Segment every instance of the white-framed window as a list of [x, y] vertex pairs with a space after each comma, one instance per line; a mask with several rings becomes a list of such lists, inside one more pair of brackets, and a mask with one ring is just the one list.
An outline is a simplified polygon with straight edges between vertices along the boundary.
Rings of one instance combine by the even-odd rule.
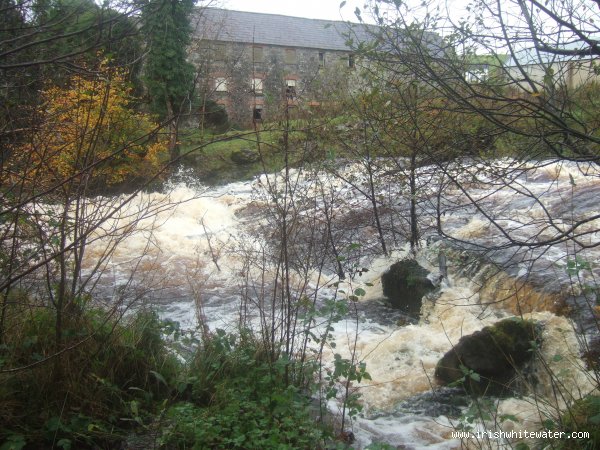
[[216, 77], [215, 80], [215, 91], [218, 92], [227, 92], [228, 90], [228, 86], [227, 79], [224, 77]]
[[262, 94], [263, 92], [263, 79], [259, 78], [254, 78], [253, 77], [251, 87], [252, 85], [252, 91], [256, 94]]
[[465, 80], [470, 83], [479, 83], [485, 81], [489, 78], [489, 65], [473, 65], [465, 74]]

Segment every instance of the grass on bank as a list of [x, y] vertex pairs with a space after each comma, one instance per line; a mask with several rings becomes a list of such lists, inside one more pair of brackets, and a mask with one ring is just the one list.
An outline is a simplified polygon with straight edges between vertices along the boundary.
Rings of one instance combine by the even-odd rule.
[[[291, 121], [287, 135], [288, 139], [287, 156], [285, 151], [283, 126], [278, 123], [266, 123], [258, 130], [236, 130], [219, 133], [209, 129], [202, 131], [197, 128], [182, 129], [180, 133], [180, 151], [184, 165], [193, 169], [200, 180], [207, 184], [221, 184], [241, 180], [248, 180], [261, 174], [281, 171], [285, 166], [286, 155], [291, 168], [334, 158], [357, 159], [367, 146], [371, 156], [400, 157], [407, 156], [398, 149], [398, 143], [374, 132], [370, 129], [364, 131], [357, 117], [341, 116], [318, 125], [310, 124], [299, 120]], [[467, 135], [453, 132], [449, 135], [441, 133], [434, 146], [428, 147], [421, 157], [429, 164], [429, 153], [433, 152], [442, 162], [457, 155], [472, 156], [519, 156], [514, 148], [532, 148], [528, 140], [514, 135], [497, 136], [475, 123]], [[233, 154], [246, 150], [256, 154], [257, 160], [244, 163], [234, 162]], [[543, 154], [542, 149], [537, 152]]]
[[[207, 184], [218, 184], [241, 180], [247, 180], [262, 174], [281, 171], [285, 167], [286, 156], [291, 167], [296, 167], [304, 163], [313, 163], [333, 155], [344, 156], [344, 147], [339, 144], [338, 129], [348, 127], [355, 119], [348, 116], [340, 116], [333, 119], [322, 118], [311, 121], [296, 119], [290, 120], [285, 131], [286, 124], [279, 122], [266, 122], [259, 124], [258, 129], [232, 130], [222, 133], [210, 128], [203, 130], [196, 128], [183, 129], [180, 133], [180, 151], [184, 165], [193, 169], [200, 179]], [[234, 161], [231, 155], [244, 150], [256, 153], [257, 161], [239, 164]], [[285, 137], [287, 133], [287, 155], [285, 149]]]
[[[284, 136], [283, 130], [278, 129], [270, 129], [262, 130], [257, 133], [252, 130], [232, 131], [221, 134], [202, 133], [197, 129], [182, 130], [180, 151], [183, 156], [183, 165], [193, 168], [200, 179], [209, 184], [218, 184], [241, 180], [246, 180], [263, 173], [273, 173], [281, 170], [285, 167]], [[290, 145], [288, 155], [291, 165], [295, 165], [305, 160], [306, 156], [299, 148], [298, 143], [304, 139], [305, 133], [300, 131], [290, 131], [288, 135]], [[244, 163], [236, 163], [232, 157], [235, 152], [248, 150], [256, 155], [256, 161], [251, 161]]]

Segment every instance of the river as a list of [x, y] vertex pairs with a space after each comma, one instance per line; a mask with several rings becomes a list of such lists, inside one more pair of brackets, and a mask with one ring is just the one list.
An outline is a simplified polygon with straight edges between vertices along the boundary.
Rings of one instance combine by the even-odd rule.
[[[596, 334], [593, 299], [586, 290], [600, 275], [600, 219], [600, 173], [592, 166], [551, 162], [524, 163], [508, 160], [480, 162], [471, 161], [418, 169], [418, 219], [423, 243], [415, 256], [437, 282], [441, 278], [437, 261], [441, 252], [448, 255], [448, 276], [440, 282], [437, 294], [425, 300], [419, 320], [405, 318], [382, 302], [381, 274], [395, 261], [412, 253], [407, 244], [409, 199], [407, 175], [402, 166], [369, 161], [376, 175], [372, 190], [363, 164], [338, 165], [332, 170], [297, 170], [211, 188], [184, 174], [174, 178], [162, 192], [140, 193], [105, 230], [136, 222], [102, 265], [97, 287], [107, 302], [133, 303], [139, 298], [158, 307], [163, 317], [178, 321], [183, 328], [195, 328], [201, 319], [208, 328], [234, 330], [239, 323], [254, 325], [269, 307], [264, 302], [278, 285], [278, 250], [282, 241], [281, 227], [285, 227], [291, 291], [320, 301], [359, 288], [366, 292], [347, 317], [335, 324], [331, 338], [337, 345], [325, 351], [329, 365], [335, 352], [349, 357], [355, 344], [358, 359], [365, 362], [372, 379], [353, 386], [361, 395], [363, 410], [351, 423], [356, 449], [381, 441], [405, 449], [452, 449], [461, 447], [508, 448], [508, 441], [453, 438], [452, 432], [462, 423], [472, 425], [473, 430], [532, 430], [541, 428], [540, 399], [545, 399], [543, 409], [549, 417], [561, 405], [542, 361], [533, 369], [541, 383], [521, 398], [490, 399], [494, 415], [487, 422], [469, 421], [469, 400], [453, 389], [437, 387], [433, 373], [437, 362], [462, 337], [517, 313], [545, 324], [541, 354], [561, 383], [562, 396], [592, 391], [598, 383], [579, 358], [582, 339]], [[114, 238], [99, 229], [87, 252], [85, 268], [89, 275]], [[384, 256], [372, 206], [375, 198], [381, 229], [389, 250]], [[140, 219], [138, 212], [151, 205], [160, 205], [156, 213]], [[331, 400], [329, 407], [334, 414], [341, 405]], [[446, 247], [450, 236], [459, 246]]]

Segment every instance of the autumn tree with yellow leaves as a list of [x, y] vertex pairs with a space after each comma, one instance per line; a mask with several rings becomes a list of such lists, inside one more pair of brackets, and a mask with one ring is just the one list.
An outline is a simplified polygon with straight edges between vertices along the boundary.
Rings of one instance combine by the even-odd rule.
[[95, 73], [87, 74], [78, 74], [72, 77], [66, 87], [49, 87], [43, 92], [37, 128], [28, 137], [28, 141], [14, 149], [10, 174], [23, 176], [26, 184], [37, 188], [70, 182], [84, 183], [85, 190], [118, 184], [134, 180], [149, 180], [167, 158], [167, 147], [165, 141], [157, 137], [157, 127], [148, 116], [134, 111], [129, 106], [132, 100], [130, 87], [123, 70], [110, 68], [105, 60]]

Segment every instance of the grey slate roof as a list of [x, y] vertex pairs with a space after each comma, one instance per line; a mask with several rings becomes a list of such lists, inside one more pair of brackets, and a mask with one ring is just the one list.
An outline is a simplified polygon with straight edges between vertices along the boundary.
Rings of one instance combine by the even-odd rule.
[[196, 34], [208, 39], [227, 42], [238, 42], [291, 47], [299, 47], [329, 50], [350, 50], [346, 43], [347, 38], [343, 35], [351, 31], [360, 40], [369, 40], [370, 35], [368, 30], [374, 26], [359, 24], [350, 24], [346, 22], [321, 20], [270, 14], [236, 11], [212, 8], [206, 8], [199, 12], [200, 16]]

